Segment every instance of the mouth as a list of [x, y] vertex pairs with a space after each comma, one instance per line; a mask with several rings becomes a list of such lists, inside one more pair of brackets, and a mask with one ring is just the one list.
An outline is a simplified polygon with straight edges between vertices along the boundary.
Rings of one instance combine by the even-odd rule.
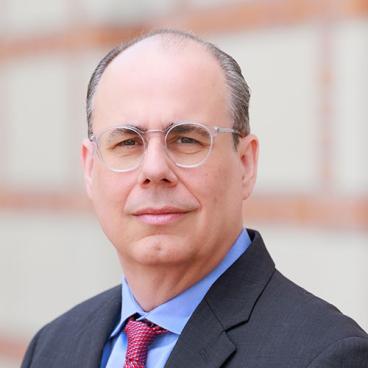
[[145, 208], [138, 210], [133, 213], [133, 216], [140, 221], [146, 224], [151, 225], [166, 225], [182, 219], [189, 211], [180, 208], [170, 207], [163, 207], [161, 208]]

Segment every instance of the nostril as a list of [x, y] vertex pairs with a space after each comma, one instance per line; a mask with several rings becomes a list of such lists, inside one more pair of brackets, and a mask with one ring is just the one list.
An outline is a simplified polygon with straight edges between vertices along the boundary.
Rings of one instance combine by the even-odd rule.
[[[151, 183], [152, 181], [151, 179], [147, 178], [143, 181], [143, 183], [141, 184], [146, 185], [147, 185]], [[167, 178], [163, 178], [162, 177], [161, 182], [167, 183], [171, 183], [171, 180]]]

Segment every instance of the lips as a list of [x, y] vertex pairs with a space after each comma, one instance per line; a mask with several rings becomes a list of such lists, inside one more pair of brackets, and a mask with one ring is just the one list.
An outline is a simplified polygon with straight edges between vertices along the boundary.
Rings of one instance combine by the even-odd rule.
[[146, 208], [140, 209], [134, 212], [134, 215], [142, 215], [146, 214], [155, 215], [161, 215], [179, 213], [185, 213], [189, 211], [180, 208], [172, 207], [162, 207], [160, 208]]
[[162, 207], [160, 208], [143, 208], [136, 211], [133, 214], [138, 220], [144, 223], [151, 225], [166, 225], [174, 222], [184, 217], [189, 211], [180, 208], [172, 207]]

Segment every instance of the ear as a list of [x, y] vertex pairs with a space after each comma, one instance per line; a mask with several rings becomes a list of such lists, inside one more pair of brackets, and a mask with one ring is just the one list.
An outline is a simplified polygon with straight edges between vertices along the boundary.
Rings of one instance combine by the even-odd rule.
[[238, 151], [240, 158], [243, 172], [242, 174], [243, 200], [248, 198], [252, 192], [256, 181], [258, 161], [259, 143], [257, 138], [254, 134], [250, 134], [245, 137], [240, 139], [238, 146]]
[[87, 138], [82, 142], [81, 153], [81, 157], [84, 173], [85, 186], [86, 188], [87, 194], [91, 199], [92, 193], [92, 174], [94, 163], [94, 156], [95, 158], [94, 152], [95, 148], [93, 143], [88, 139]]

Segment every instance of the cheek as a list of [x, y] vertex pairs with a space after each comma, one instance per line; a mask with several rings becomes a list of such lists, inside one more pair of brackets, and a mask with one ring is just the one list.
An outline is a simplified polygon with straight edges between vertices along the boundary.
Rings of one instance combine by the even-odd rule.
[[104, 170], [96, 170], [93, 177], [92, 196], [92, 200], [96, 215], [105, 234], [114, 245], [121, 243], [121, 235], [123, 230], [128, 240], [127, 229], [130, 229], [123, 210], [132, 185], [128, 185], [132, 181], [129, 175], [103, 171]]
[[241, 205], [242, 200], [241, 199], [242, 188], [241, 181], [241, 173], [238, 169], [236, 163], [229, 160], [228, 163], [220, 166], [216, 166], [214, 169], [207, 171], [202, 180], [202, 197], [205, 201], [207, 206], [213, 211], [217, 211], [220, 215], [226, 212], [229, 207], [233, 208], [237, 204]]
[[131, 180], [130, 176], [126, 174], [116, 173], [110, 171], [106, 171], [104, 168], [97, 168], [94, 173], [93, 178], [93, 184], [92, 188], [93, 192], [93, 201], [96, 206], [98, 206], [101, 211], [103, 208], [107, 211], [111, 210], [115, 211], [117, 208], [120, 212], [123, 207], [130, 190], [131, 185], [128, 184]]
[[[217, 167], [215, 168], [207, 169], [202, 175], [198, 175], [198, 179], [195, 181], [196, 189], [194, 192], [199, 194], [198, 199], [205, 210], [210, 213], [218, 207], [223, 205], [224, 199], [227, 195], [226, 194], [228, 187], [227, 181], [228, 173], [226, 172], [226, 168], [222, 169], [222, 168]], [[193, 174], [193, 178], [197, 177]]]

